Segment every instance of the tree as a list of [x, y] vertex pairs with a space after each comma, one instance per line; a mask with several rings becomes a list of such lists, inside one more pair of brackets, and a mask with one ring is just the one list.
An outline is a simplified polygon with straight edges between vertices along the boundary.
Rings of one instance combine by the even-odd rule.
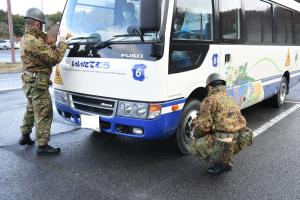
[[14, 32], [14, 35], [17, 37], [21, 37], [23, 34], [25, 29], [24, 25], [25, 21], [24, 17], [19, 15], [13, 15]]
[[3, 11], [4, 10], [0, 10], [0, 38], [7, 38], [9, 35], [8, 28], [8, 26], [7, 21], [8, 23], [7, 16], [7, 12]]
[[6, 12], [2, 10], [0, 10], [0, 22], [7, 22], [7, 12]]
[[62, 17], [62, 13], [61, 12], [57, 12], [57, 13], [44, 16], [46, 17], [46, 23], [47, 25], [46, 30], [47, 32], [50, 28], [58, 23], [60, 23]]
[[[25, 28], [25, 21], [24, 16], [20, 15], [13, 15], [14, 37], [20, 37], [24, 34]], [[0, 9], [0, 38], [7, 38], [9, 37], [8, 26], [7, 12]], [[45, 15], [47, 25], [46, 30], [47, 31], [52, 27], [56, 25], [60, 22], [62, 17], [62, 13], [60, 12], [58, 12], [53, 14], [47, 15]]]
[[47, 15], [46, 14], [46, 19], [54, 23], [60, 22], [62, 17], [62, 13], [60, 12], [58, 12], [53, 14]]

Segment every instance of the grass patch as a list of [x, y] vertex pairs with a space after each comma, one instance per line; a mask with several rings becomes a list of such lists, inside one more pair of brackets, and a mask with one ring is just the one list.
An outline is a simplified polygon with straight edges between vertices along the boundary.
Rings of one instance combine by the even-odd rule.
[[10, 64], [12, 63], [1, 63], [0, 61], [0, 73], [7, 73], [18, 72], [22, 71], [22, 64], [20, 63]]

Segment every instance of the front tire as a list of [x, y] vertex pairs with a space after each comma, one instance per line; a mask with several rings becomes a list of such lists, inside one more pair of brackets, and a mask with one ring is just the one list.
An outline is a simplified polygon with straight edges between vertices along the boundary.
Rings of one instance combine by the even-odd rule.
[[8, 50], [8, 47], [6, 46], [3, 47], [4, 50]]
[[283, 76], [279, 86], [279, 88], [275, 96], [273, 96], [273, 105], [278, 108], [279, 108], [284, 104], [288, 90], [288, 82], [286, 77], [284, 76]]
[[186, 105], [183, 110], [179, 124], [179, 125], [176, 131], [176, 141], [178, 149], [181, 154], [186, 155], [190, 154], [188, 150], [187, 149], [188, 144], [190, 144], [194, 138], [191, 129], [191, 123], [194, 118], [196, 118], [198, 111], [199, 113], [200, 107], [200, 101], [196, 99], [191, 99]]

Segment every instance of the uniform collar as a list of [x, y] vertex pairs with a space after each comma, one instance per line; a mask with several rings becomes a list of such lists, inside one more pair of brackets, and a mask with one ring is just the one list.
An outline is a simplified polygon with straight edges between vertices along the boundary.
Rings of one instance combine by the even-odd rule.
[[28, 26], [25, 32], [26, 34], [30, 34], [36, 37], [42, 38], [45, 42], [46, 41], [47, 35], [43, 32], [38, 29], [31, 27], [33, 26]]
[[208, 96], [218, 93], [219, 95], [220, 93], [226, 95], [226, 86], [215, 86], [217, 87], [210, 88], [208, 92]]

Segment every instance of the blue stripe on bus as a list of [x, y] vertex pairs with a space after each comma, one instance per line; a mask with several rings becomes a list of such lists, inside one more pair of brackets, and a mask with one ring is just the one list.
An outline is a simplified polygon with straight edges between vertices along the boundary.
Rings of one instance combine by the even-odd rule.
[[[154, 139], [165, 138], [169, 137], [174, 134], [179, 124], [179, 121], [181, 116], [182, 110], [172, 112], [161, 115], [159, 118], [151, 120], [129, 118], [117, 116], [110, 118], [101, 117], [99, 120], [111, 124], [111, 127], [107, 129], [102, 129], [103, 132], [106, 132], [119, 135], [123, 135], [131, 137], [149, 139]], [[55, 102], [57, 109], [61, 112], [66, 112], [73, 116], [68, 120], [70, 121], [79, 125], [80, 125], [80, 113], [69, 106], [65, 105]], [[144, 129], [144, 135], [138, 135], [119, 133], [116, 129], [116, 124], [119, 124], [134, 127], [140, 127]], [[280, 81], [266, 85], [263, 87], [265, 96], [265, 99], [272, 96], [277, 92], [280, 82]], [[162, 106], [163, 108], [178, 104], [185, 103], [187, 99], [183, 97], [182, 99], [174, 100], [163, 103]], [[300, 75], [293, 77], [291, 77], [290, 82], [291, 86], [300, 81]], [[281, 77], [280, 75], [269, 78], [263, 79], [260, 81], [264, 82]]]
[[263, 86], [264, 94], [264, 99], [265, 99], [269, 98], [273, 96], [277, 93], [281, 80], [277, 81], [279, 82], [276, 82], [266, 85]]
[[300, 73], [300, 70], [297, 70], [290, 72], [291, 75], [296, 73]]
[[[275, 82], [264, 86], [264, 98], [266, 99], [275, 95], [277, 92], [278, 91], [281, 80], [281, 79]], [[300, 72], [300, 70], [295, 71], [291, 72], [290, 77], [289, 84], [289, 88], [290, 88], [296, 85], [300, 80], [300, 74], [296, 76], [292, 77], [292, 75]], [[274, 79], [282, 77], [281, 75], [277, 75], [279, 76], [275, 76], [271, 79], [269, 78], [265, 79], [260, 80], [263, 82], [265, 82]]]
[[266, 78], [259, 80], [262, 82], [266, 82], [272, 80], [277, 79], [282, 77], [282, 75], [278, 75], [274, 76]]
[[[260, 81], [265, 82], [275, 79], [280, 78], [284, 75], [276, 75], [274, 76], [268, 77], [260, 80]], [[296, 70], [291, 72], [290, 71], [290, 76], [294, 75], [292, 74], [300, 73], [300, 70]], [[290, 77], [293, 78], [295, 77]], [[298, 77], [297, 75], [296, 77]]]
[[[290, 78], [290, 87], [292, 87], [296, 85], [296, 84], [300, 82], [300, 74], [296, 76]], [[300, 71], [300, 70], [297, 72], [298, 74]], [[294, 73], [290, 75], [296, 74]]]
[[[264, 93], [265, 99], [266, 99], [275, 95], [277, 92], [279, 88], [281, 80], [279, 80], [275, 82], [264, 86], [263, 89], [264, 87]], [[289, 86], [290, 88], [294, 86], [299, 82], [300, 82], [300, 73], [299, 75], [292, 77], [290, 77], [289, 84]], [[300, 71], [300, 70], [298, 71], [299, 73]], [[262, 82], [267, 82], [265, 81], [264, 81]], [[278, 78], [280, 77], [279, 75]]]
[[[112, 118], [100, 117], [100, 121], [104, 123], [109, 123], [111, 128], [106, 129], [102, 127], [101, 131], [119, 135], [127, 136], [136, 138], [153, 139], [167, 138], [174, 134], [178, 125], [182, 110], [173, 112], [162, 115], [156, 119], [139, 119], [129, 118], [118, 116]], [[80, 117], [79, 119], [80, 114], [79, 112], [66, 105], [61, 104], [57, 102], [55, 102], [57, 110], [60, 112], [66, 112], [73, 116], [69, 119], [65, 119], [74, 123], [80, 125]], [[118, 132], [116, 126], [118, 125], [123, 125], [132, 127], [136, 127], [143, 128], [145, 134], [141, 135], [127, 134]]]

